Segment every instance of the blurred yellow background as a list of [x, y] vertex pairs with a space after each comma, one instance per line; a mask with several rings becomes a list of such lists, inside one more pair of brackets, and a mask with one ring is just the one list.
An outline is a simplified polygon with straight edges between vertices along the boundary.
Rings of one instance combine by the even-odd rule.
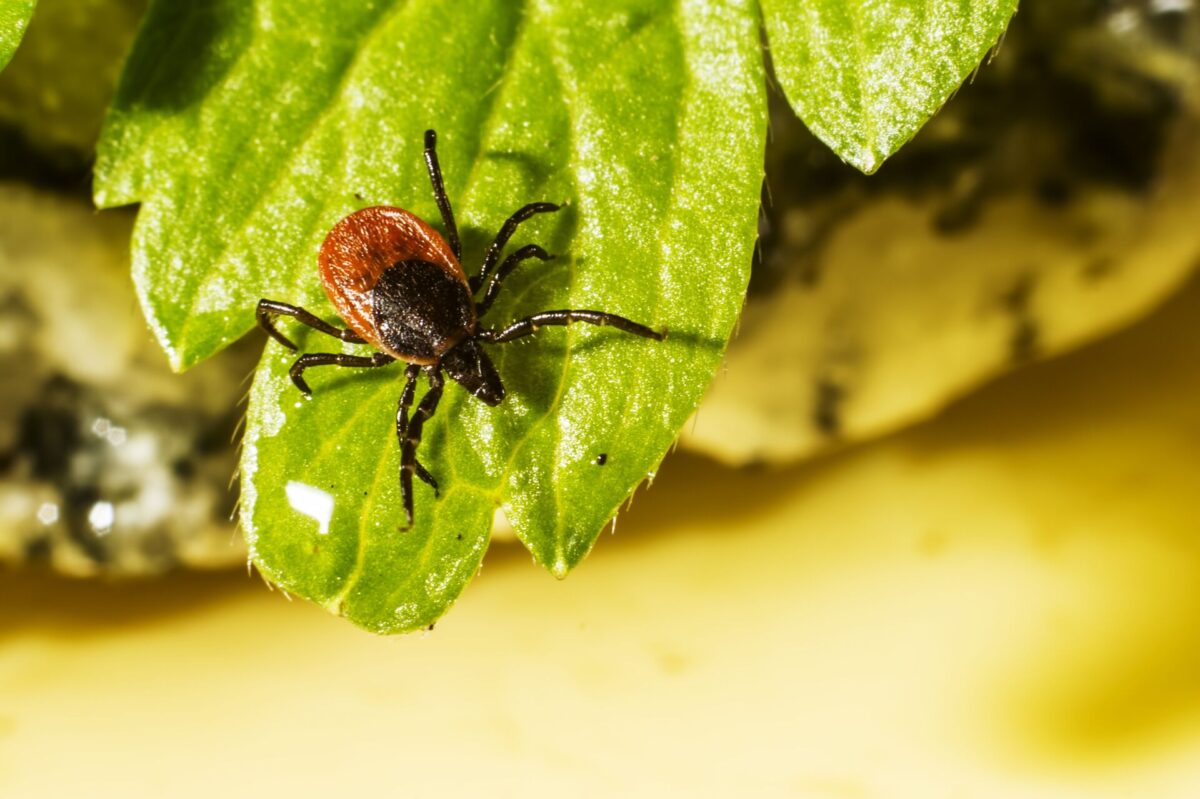
[[433, 633], [390, 639], [373, 637], [301, 601], [291, 602], [247, 574], [180, 574], [168, 580], [114, 585], [8, 573], [0, 584], [0, 797], [116, 796], [595, 795], [791, 796], [836, 799], [887, 797], [1194, 797], [1200, 794], [1200, 283], [1195, 282], [1155, 315], [1108, 340], [1004, 378], [917, 428], [795, 468], [734, 471], [683, 453], [673, 455], [578, 571], [561, 584], [534, 567], [516, 545], [494, 546], [480, 575]]
[[[146, 0], [40, 0], [29, 34], [0, 82], [0, 338], [11, 431], [67, 389], [55, 423], [96, 420], [156, 440], [155, 475], [93, 436], [51, 478], [13, 460], [0, 519], [0, 668], [0, 799], [79, 797], [737, 796], [827, 799], [1196, 799], [1200, 786], [1200, 277], [1157, 312], [1101, 342], [1000, 378], [916, 427], [795, 466], [731, 468], [682, 450], [672, 455], [571, 578], [557, 583], [510, 537], [494, 543], [482, 572], [433, 632], [382, 639], [268, 587], [254, 574], [218, 570], [243, 551], [224, 523], [224, 480], [234, 463], [221, 422], [238, 416], [231, 390], [257, 357], [259, 338], [180, 377], [169, 374], [135, 307], [128, 277], [131, 212], [96, 213], [86, 197], [99, 126]], [[1178, 285], [1195, 263], [1199, 184], [1198, 6], [1191, 2], [1023, 3], [1001, 47], [911, 143], [870, 180], [843, 168], [776, 97], [766, 160], [772, 194], [754, 292], [722, 374], [683, 443], [733, 462], [790, 461], [913, 421], [1025, 358], [1046, 356], [1129, 322]], [[146, 505], [159, 516], [82, 547], [57, 510], [113, 499]], [[139, 581], [74, 580], [37, 571], [30, 561], [70, 574], [168, 574]], [[40, 503], [52, 506], [56, 526], [33, 518]]]

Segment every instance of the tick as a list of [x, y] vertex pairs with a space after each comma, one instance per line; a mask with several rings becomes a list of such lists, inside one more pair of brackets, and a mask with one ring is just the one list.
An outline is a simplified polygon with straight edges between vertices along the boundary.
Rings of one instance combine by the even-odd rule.
[[[320, 279], [327, 295], [347, 328], [336, 327], [301, 307], [266, 299], [258, 301], [257, 321], [274, 340], [294, 351], [298, 347], [275, 327], [273, 320], [280, 314], [345, 342], [370, 345], [379, 351], [369, 357], [330, 352], [302, 354], [288, 371], [293, 383], [308, 398], [312, 392], [303, 375], [311, 367], [329, 365], [373, 368], [399, 361], [408, 364], [395, 418], [401, 457], [399, 480], [408, 527], [413, 523], [413, 473], [438, 493], [437, 481], [416, 457], [424, 425], [435, 413], [444, 388], [443, 372], [488, 406], [498, 406], [506, 396], [504, 386], [483, 345], [504, 343], [536, 333], [543, 326], [564, 326], [576, 322], [607, 326], [648, 339], [662, 340], [665, 334], [617, 315], [593, 310], [549, 310], [518, 320], [498, 330], [479, 324], [495, 300], [505, 279], [520, 264], [533, 258], [545, 262], [555, 258], [536, 244], [528, 244], [498, 260], [519, 225], [535, 215], [558, 211], [561, 206], [546, 202], [528, 203], [508, 218], [487, 250], [479, 274], [468, 278], [461, 265], [461, 244], [437, 157], [435, 131], [425, 131], [425, 161], [446, 234], [445, 239], [425, 221], [401, 208], [377, 205], [356, 211], [338, 222], [326, 236], [318, 256]], [[424, 373], [430, 387], [410, 416], [417, 380]]]

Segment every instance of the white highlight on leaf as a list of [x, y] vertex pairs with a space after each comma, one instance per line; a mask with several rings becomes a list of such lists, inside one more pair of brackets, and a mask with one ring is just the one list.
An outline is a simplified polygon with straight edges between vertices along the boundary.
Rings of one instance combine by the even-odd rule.
[[317, 521], [319, 534], [323, 535], [328, 533], [334, 507], [334, 497], [327, 492], [313, 486], [297, 481], [289, 481], [285, 489], [289, 503], [293, 509]]
[[257, 416], [261, 425], [261, 437], [271, 438], [278, 434], [286, 421], [286, 415], [278, 399], [290, 396], [285, 392], [289, 389], [287, 374], [273, 374], [266, 370], [259, 370], [257, 380], [269, 381], [275, 385], [266, 385], [267, 390], [263, 392], [263, 397], [272, 397], [252, 409], [251, 417]]
[[441, 601], [446, 597], [456, 575], [452, 559], [443, 559], [443, 568], [430, 571], [425, 580], [426, 591], [432, 599]]
[[410, 628], [416, 626], [420, 610], [419, 606], [415, 603], [405, 603], [400, 605], [395, 609], [394, 614], [399, 624], [404, 628]]

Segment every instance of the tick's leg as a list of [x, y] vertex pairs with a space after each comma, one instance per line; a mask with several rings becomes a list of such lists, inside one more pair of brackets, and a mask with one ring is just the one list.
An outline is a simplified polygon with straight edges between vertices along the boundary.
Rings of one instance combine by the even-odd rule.
[[424, 154], [436, 202], [441, 213], [448, 240], [455, 257], [461, 262], [462, 255], [460, 242], [457, 228], [450, 203], [445, 191], [443, 179], [436, 151], [436, 132], [428, 129], [425, 133], [425, 149]]
[[377, 353], [371, 356], [356, 356], [343, 354], [323, 353], [304, 354], [297, 359], [290, 369], [289, 374], [296, 387], [307, 397], [311, 397], [312, 393], [309, 386], [302, 376], [305, 370], [314, 366], [331, 365], [346, 367], [364, 367], [368, 368], [385, 366], [393, 361], [393, 357], [384, 353]]
[[536, 214], [551, 212], [559, 210], [560, 206], [552, 203], [544, 202], [534, 202], [526, 205], [513, 214], [504, 224], [486, 253], [485, 259], [479, 275], [470, 279], [470, 286], [473, 293], [478, 291], [496, 266], [500, 254], [519, 225]]
[[481, 331], [481, 336], [494, 343], [503, 343], [535, 333], [543, 326], [565, 326], [577, 322], [603, 326], [611, 326], [628, 333], [660, 341], [665, 338], [665, 332], [658, 332], [638, 323], [617, 315], [603, 312], [587, 310], [556, 310], [539, 313], [517, 321], [498, 331], [490, 330]]
[[408, 406], [411, 402], [417, 376], [412, 366], [408, 369], [409, 380], [402, 395], [397, 418], [397, 429], [401, 453], [400, 480], [402, 504], [406, 515], [407, 523], [406, 529], [411, 528], [413, 521], [413, 505], [412, 476], [414, 471], [437, 491], [436, 481], [416, 461], [416, 451], [420, 443], [424, 424], [435, 412], [443, 390], [443, 379], [439, 368], [434, 367], [427, 372], [430, 386], [410, 419], [406, 419]]
[[291, 350], [297, 350], [296, 345], [276, 329], [272, 321], [273, 317], [281, 315], [292, 317], [301, 323], [349, 343], [364, 343], [362, 339], [352, 330], [338, 328], [326, 322], [305, 309], [285, 303], [263, 299], [257, 305], [256, 317], [259, 325], [274, 339]]
[[[396, 420], [396, 427], [398, 439], [402, 444], [407, 436], [408, 422], [408, 411], [413, 401], [416, 382], [420, 372], [421, 367], [417, 365], [410, 365], [406, 370], [406, 384], [400, 398]], [[415, 473], [420, 479], [431, 487], [437, 496], [439, 492], [437, 481], [432, 476], [418, 460], [414, 460]]]
[[476, 307], [477, 315], [482, 316], [489, 309], [499, 292], [502, 282], [511, 271], [522, 262], [531, 258], [537, 258], [543, 261], [551, 260], [555, 257], [550, 255], [542, 248], [535, 244], [529, 244], [508, 256], [492, 278], [488, 285], [484, 296]]
[[420, 462], [419, 460], [414, 460], [415, 470], [416, 475], [424, 482], [432, 488], [436, 497], [440, 496], [438, 484], [436, 480]]

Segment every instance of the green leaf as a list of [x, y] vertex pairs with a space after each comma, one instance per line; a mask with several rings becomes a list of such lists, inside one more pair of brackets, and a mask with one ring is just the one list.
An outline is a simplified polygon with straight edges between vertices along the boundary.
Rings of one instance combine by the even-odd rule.
[[[582, 559], [633, 488], [654, 470], [712, 377], [745, 295], [757, 221], [766, 112], [756, 9], [749, 0], [563, 2], [459, 4], [443, 0], [364, 4], [228, 0], [209, 6], [156, 2], [132, 53], [101, 143], [96, 198], [101, 205], [143, 202], [134, 236], [134, 275], [147, 315], [176, 367], [187, 367], [250, 329], [260, 296], [303, 305], [337, 322], [316, 278], [315, 254], [327, 230], [350, 211], [371, 204], [398, 204], [439, 225], [421, 154], [423, 129], [437, 128], [442, 168], [463, 236], [466, 268], [474, 272], [489, 241], [509, 213], [530, 200], [562, 201], [566, 209], [523, 224], [512, 246], [537, 241], [561, 257], [548, 264], [526, 264], [511, 277], [486, 322], [494, 325], [549, 308], [600, 308], [671, 332], [662, 343], [587, 325], [545, 329], [530, 340], [491, 348], [509, 395], [500, 407], [488, 408], [451, 382], [418, 454], [443, 487], [441, 498], [417, 482], [415, 527], [402, 533], [394, 415], [403, 380], [401, 366], [359, 371], [328, 369], [310, 372], [315, 399], [303, 401], [286, 376], [295, 354], [269, 345], [251, 391], [244, 451], [242, 518], [256, 563], [270, 579], [376, 632], [419, 629], [441, 615], [479, 568], [495, 508], [500, 505], [537, 561], [561, 577]], [[340, 341], [306, 334], [283, 320], [304, 351], [341, 351]]]
[[915, 134], [961, 84], [997, 42], [1017, 6], [1017, 0], [762, 0], [764, 21], [776, 77], [794, 109], [811, 131], [846, 161], [868, 174], [873, 172]]
[[0, 0], [0, 70], [5, 67], [14, 54], [27, 28], [36, 4], [36, 0]]

